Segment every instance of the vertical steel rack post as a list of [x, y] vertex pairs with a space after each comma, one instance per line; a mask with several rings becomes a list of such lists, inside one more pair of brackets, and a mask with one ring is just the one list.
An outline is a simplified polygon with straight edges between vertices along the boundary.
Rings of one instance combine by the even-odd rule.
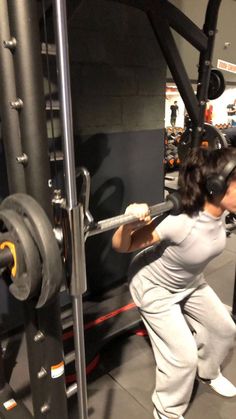
[[20, 192], [26, 192], [25, 177], [24, 169], [22, 165], [17, 164], [16, 156], [22, 156], [22, 147], [20, 137], [20, 133], [18, 116], [16, 112], [12, 112], [9, 108], [9, 103], [17, 97], [16, 92], [16, 87], [14, 81], [14, 68], [11, 49], [3, 48], [7, 41], [14, 49], [15, 41], [10, 32], [7, 0], [2, 0], [0, 3], [0, 67], [1, 71], [0, 84], [0, 96], [2, 127], [4, 135], [4, 143], [5, 155], [7, 156], [6, 160], [8, 179], [8, 185], [9, 193]]
[[83, 226], [84, 217], [82, 204], [78, 203], [76, 185], [76, 176], [74, 154], [74, 145], [72, 115], [72, 109], [69, 62], [67, 22], [66, 0], [54, 0], [54, 16], [56, 37], [57, 59], [59, 86], [60, 107], [64, 155], [64, 169], [65, 179], [66, 201], [69, 213], [72, 244], [72, 270], [70, 291], [72, 298], [74, 329], [75, 359], [79, 419], [87, 419], [88, 415], [87, 402], [86, 367], [85, 364], [85, 354], [82, 295], [86, 290], [86, 281], [84, 225]]

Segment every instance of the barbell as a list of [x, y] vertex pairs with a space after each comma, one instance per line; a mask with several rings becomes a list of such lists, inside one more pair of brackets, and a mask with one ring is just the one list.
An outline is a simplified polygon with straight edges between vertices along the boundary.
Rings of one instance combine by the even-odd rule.
[[[87, 236], [93, 236], [110, 230], [115, 229], [123, 225], [137, 221], [137, 217], [133, 215], [127, 214], [123, 214], [117, 216], [102, 220], [97, 222], [93, 222], [88, 225], [86, 232]], [[181, 212], [181, 201], [180, 196], [178, 192], [174, 192], [168, 195], [165, 202], [159, 203], [149, 207], [149, 212], [151, 217], [157, 216], [167, 212], [171, 214], [176, 215]]]

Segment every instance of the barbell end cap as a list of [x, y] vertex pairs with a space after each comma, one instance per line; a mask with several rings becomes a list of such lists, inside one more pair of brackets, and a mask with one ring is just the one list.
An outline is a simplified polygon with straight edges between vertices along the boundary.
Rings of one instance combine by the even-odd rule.
[[172, 205], [173, 203], [173, 207], [170, 211], [170, 214], [173, 215], [177, 215], [181, 213], [182, 211], [182, 202], [181, 197], [179, 192], [176, 191], [169, 194], [166, 199], [167, 200], [171, 201]]

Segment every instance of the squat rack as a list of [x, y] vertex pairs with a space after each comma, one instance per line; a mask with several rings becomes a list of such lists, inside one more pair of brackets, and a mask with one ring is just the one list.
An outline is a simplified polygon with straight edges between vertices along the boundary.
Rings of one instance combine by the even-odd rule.
[[[37, 1], [27, 0], [16, 0], [12, 1], [2, 0], [0, 4], [0, 43], [0, 65], [1, 71], [0, 84], [1, 90], [0, 107], [2, 123], [4, 144], [8, 173], [8, 182], [10, 194], [26, 192], [36, 200], [41, 205], [48, 217], [52, 221], [51, 191], [49, 187], [50, 171], [48, 156], [43, 79], [40, 51], [41, 50], [37, 11]], [[65, 381], [64, 374], [59, 375], [56, 379], [51, 375], [52, 367], [62, 365], [63, 357], [60, 317], [59, 295], [52, 299], [47, 307], [42, 307], [36, 310], [34, 300], [23, 302], [24, 319], [27, 343], [28, 356], [30, 360], [29, 369], [35, 418], [60, 417], [64, 419], [68, 417], [65, 393]], [[28, 417], [25, 412], [21, 415], [16, 411], [16, 417]], [[57, 270], [54, 275], [61, 274]], [[5, 415], [9, 414], [6, 410]]]
[[[1, 24], [5, 21], [1, 34], [1, 42], [5, 46], [0, 48], [0, 71], [5, 75], [2, 79], [1, 113], [3, 122], [4, 145], [8, 163], [9, 185], [10, 193], [21, 192], [29, 194], [42, 206], [52, 223], [51, 192], [48, 186], [50, 176], [49, 165], [46, 157], [48, 153], [46, 143], [46, 123], [44, 114], [43, 81], [40, 59], [40, 42], [38, 29], [36, 0], [17, 0], [13, 2], [1, 0], [0, 7]], [[198, 146], [203, 131], [204, 115], [210, 76], [211, 62], [220, 0], [209, 0], [203, 31], [199, 28], [174, 6], [166, 0], [116, 0], [146, 12], [186, 107], [192, 122], [192, 146]], [[75, 348], [77, 379], [77, 384], [66, 392], [70, 395], [77, 392], [78, 396], [79, 415], [81, 419], [87, 419], [87, 402], [83, 326], [82, 296], [86, 289], [86, 278], [84, 245], [85, 219], [84, 203], [78, 202], [76, 189], [70, 85], [67, 31], [66, 4], [65, 0], [53, 0], [56, 26], [55, 24], [59, 78], [62, 127], [64, 143], [66, 202], [69, 217], [70, 233], [72, 244], [72, 272], [70, 284], [70, 292], [72, 296], [75, 327]], [[68, 417], [63, 369], [61, 374], [55, 379], [49, 374], [43, 375], [42, 364], [48, 372], [52, 366], [62, 365], [63, 358], [58, 301], [56, 294], [53, 300], [46, 306], [36, 310], [32, 302], [25, 302], [26, 316], [26, 332], [30, 360], [30, 371], [35, 418], [45, 417], [52, 419], [59, 417], [64, 419]], [[172, 27], [200, 51], [198, 90], [195, 96], [169, 27]], [[119, 220], [106, 220], [88, 229], [88, 235], [96, 234], [104, 228], [114, 228], [128, 220], [121, 217]], [[155, 209], [153, 214], [170, 210], [173, 205], [169, 203]], [[11, 76], [11, 83], [5, 83]], [[8, 124], [12, 128], [13, 132], [9, 131]]]

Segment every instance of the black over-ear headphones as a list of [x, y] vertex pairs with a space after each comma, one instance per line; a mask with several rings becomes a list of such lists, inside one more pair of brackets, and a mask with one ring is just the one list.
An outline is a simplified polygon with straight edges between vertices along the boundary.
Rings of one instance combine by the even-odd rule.
[[232, 160], [227, 163], [223, 170], [221, 174], [215, 174], [208, 176], [206, 182], [206, 186], [208, 193], [212, 196], [218, 195], [222, 195], [226, 192], [227, 186], [227, 180], [232, 172], [236, 167], [236, 161]]

